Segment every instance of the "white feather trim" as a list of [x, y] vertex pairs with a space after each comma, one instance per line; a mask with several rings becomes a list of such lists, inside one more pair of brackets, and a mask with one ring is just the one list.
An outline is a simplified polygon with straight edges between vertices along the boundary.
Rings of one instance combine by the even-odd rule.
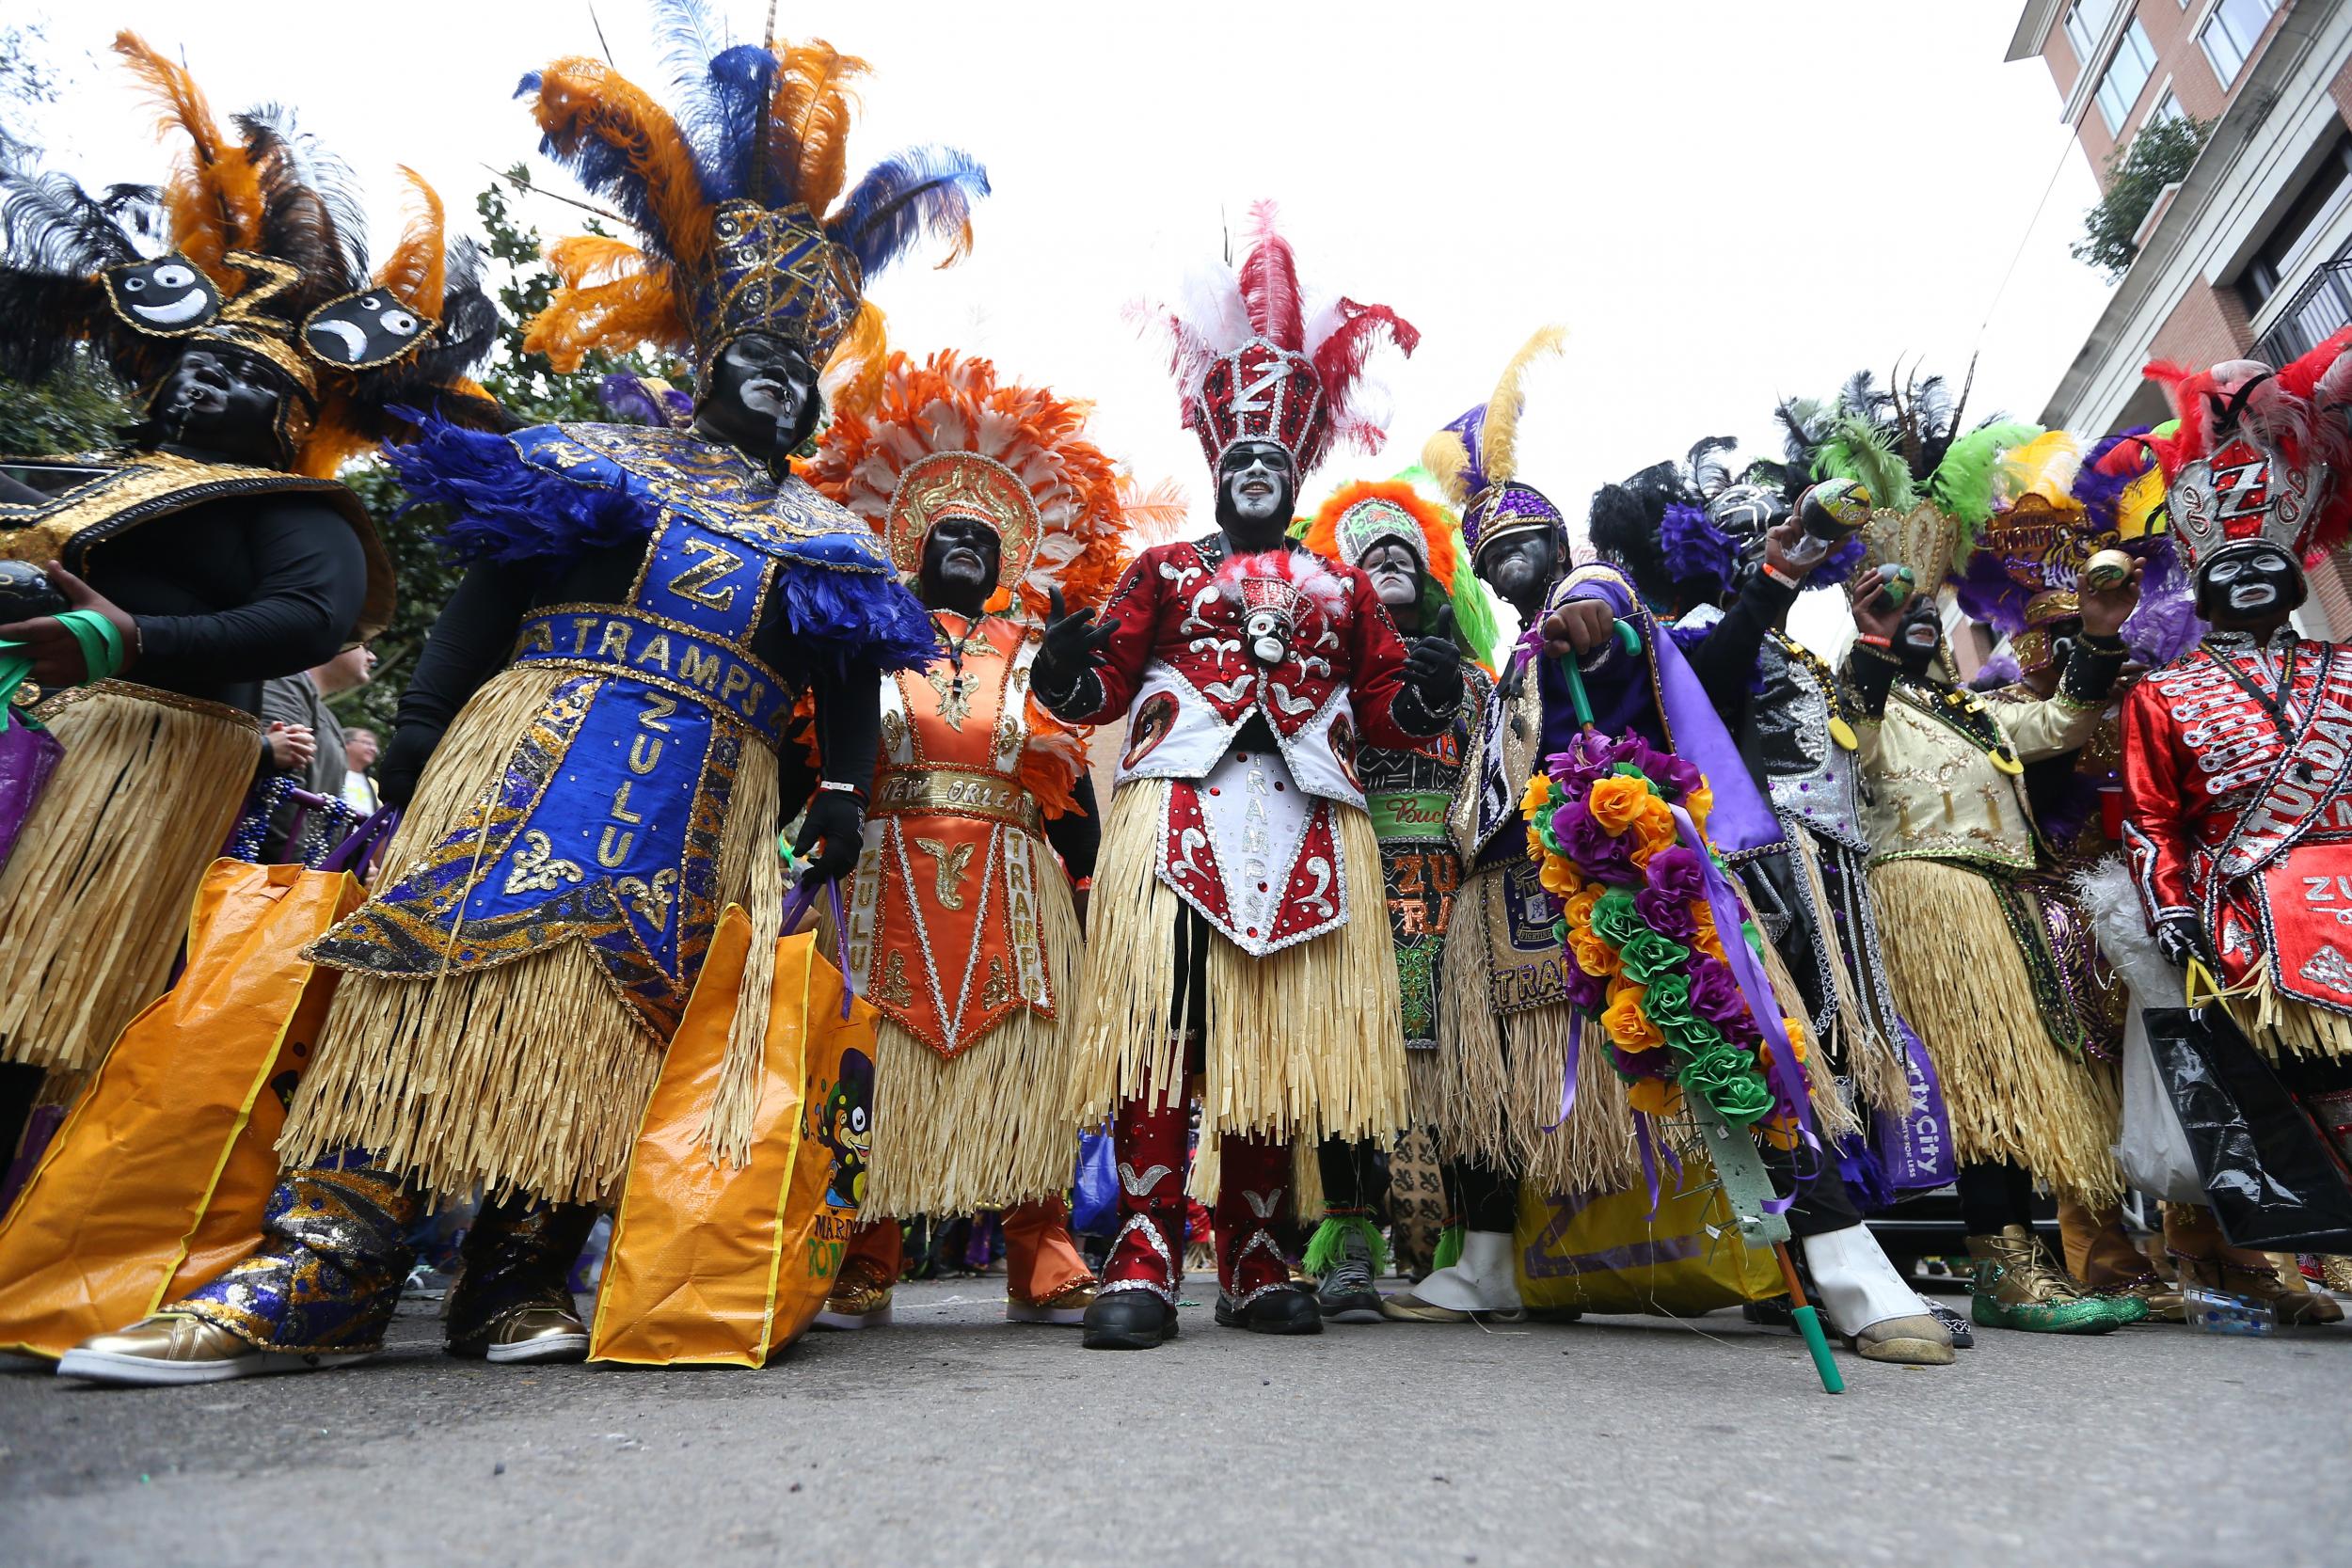
[[2090, 917], [2102, 951], [2141, 1003], [2162, 1005], [2182, 995], [2184, 973], [2162, 958], [2146, 922], [2143, 907], [2123, 861], [2110, 856], [2074, 877], [2077, 894]]

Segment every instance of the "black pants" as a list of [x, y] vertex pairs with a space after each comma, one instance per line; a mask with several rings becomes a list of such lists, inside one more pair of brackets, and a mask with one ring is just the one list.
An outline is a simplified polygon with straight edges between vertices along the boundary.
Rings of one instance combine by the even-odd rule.
[[2033, 1186], [2030, 1172], [2011, 1162], [1978, 1162], [1960, 1164], [1956, 1181], [1964, 1229], [1970, 1236], [1996, 1236], [2010, 1224], [2031, 1227], [2034, 1222], [2032, 1212]]
[[1391, 1180], [1386, 1156], [1369, 1139], [1352, 1140], [1334, 1136], [1325, 1138], [1318, 1148], [1318, 1163], [1328, 1210], [1378, 1212], [1388, 1201]]

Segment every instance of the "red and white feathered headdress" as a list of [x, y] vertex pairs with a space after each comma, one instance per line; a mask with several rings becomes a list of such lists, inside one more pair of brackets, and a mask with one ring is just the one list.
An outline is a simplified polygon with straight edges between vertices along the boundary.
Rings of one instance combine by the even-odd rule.
[[2305, 563], [2344, 544], [2352, 528], [2352, 488], [2345, 483], [2352, 458], [2346, 414], [2352, 407], [2352, 330], [2347, 328], [2279, 371], [2258, 361], [2234, 359], [2194, 373], [2174, 364], [2152, 363], [2144, 373], [2165, 388], [2178, 420], [2172, 433], [2146, 438], [2163, 466], [2171, 531], [2193, 575], [2201, 578], [2216, 560], [2259, 543], [2274, 544]]
[[1212, 468], [1236, 440], [1272, 440], [1291, 451], [1303, 478], [1339, 441], [1375, 451], [1385, 436], [1380, 417], [1360, 403], [1365, 366], [1384, 336], [1408, 356], [1419, 342], [1419, 330], [1384, 305], [1364, 305], [1340, 295], [1311, 308], [1299, 283], [1293, 248], [1275, 230], [1275, 204], [1259, 200], [1251, 209], [1248, 251], [1237, 271], [1221, 267], [1194, 284], [1184, 307], [1152, 310], [1172, 340], [1172, 369], [1183, 394], [1183, 422], [1197, 433]]

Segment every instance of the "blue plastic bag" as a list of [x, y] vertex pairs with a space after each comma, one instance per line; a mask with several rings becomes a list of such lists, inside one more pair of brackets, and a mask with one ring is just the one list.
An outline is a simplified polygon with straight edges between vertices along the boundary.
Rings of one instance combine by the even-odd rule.
[[1072, 1227], [1075, 1233], [1108, 1237], [1117, 1230], [1119, 1224], [1119, 1183], [1112, 1139], [1106, 1130], [1083, 1132], [1073, 1182]]

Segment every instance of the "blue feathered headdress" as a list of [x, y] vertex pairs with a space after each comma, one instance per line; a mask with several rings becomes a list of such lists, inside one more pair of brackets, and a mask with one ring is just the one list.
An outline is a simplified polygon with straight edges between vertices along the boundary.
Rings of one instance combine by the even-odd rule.
[[524, 78], [547, 151], [639, 231], [637, 245], [593, 234], [557, 242], [548, 254], [564, 285], [530, 327], [526, 345], [569, 372], [589, 349], [650, 343], [692, 355], [702, 371], [728, 341], [749, 331], [770, 332], [799, 344], [821, 369], [853, 334], [862, 354], [879, 360], [881, 318], [862, 298], [866, 278], [931, 234], [950, 240], [950, 262], [969, 251], [971, 202], [990, 190], [984, 168], [966, 154], [944, 148], [914, 148], [879, 163], [844, 194], [850, 84], [867, 67], [820, 41], [796, 46], [731, 45], [698, 0], [658, 0], [655, 8], [674, 77], [670, 107], [596, 59], [570, 56]]

